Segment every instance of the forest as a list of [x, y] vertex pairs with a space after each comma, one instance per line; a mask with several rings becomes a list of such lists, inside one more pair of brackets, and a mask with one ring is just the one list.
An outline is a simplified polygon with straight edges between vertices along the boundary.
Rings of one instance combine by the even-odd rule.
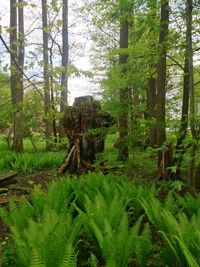
[[2, 0], [0, 18], [0, 235], [0, 267], [159, 267], [200, 267], [200, 90], [200, 2], [195, 0], [7, 0]]

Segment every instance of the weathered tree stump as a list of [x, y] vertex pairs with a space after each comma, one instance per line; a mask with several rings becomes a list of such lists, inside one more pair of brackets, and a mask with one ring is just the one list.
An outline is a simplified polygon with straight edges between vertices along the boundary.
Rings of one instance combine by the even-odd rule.
[[107, 128], [115, 123], [114, 119], [106, 112], [101, 111], [101, 107], [99, 102], [94, 100], [92, 96], [86, 96], [82, 97], [75, 98], [73, 106], [69, 106], [66, 108], [63, 120], [63, 124], [67, 137], [69, 141], [69, 149], [67, 154], [61, 166], [58, 171], [58, 175], [62, 175], [66, 171], [73, 173], [80, 173], [86, 170], [91, 168], [91, 166], [94, 162], [98, 154], [103, 152], [104, 148], [106, 133]]

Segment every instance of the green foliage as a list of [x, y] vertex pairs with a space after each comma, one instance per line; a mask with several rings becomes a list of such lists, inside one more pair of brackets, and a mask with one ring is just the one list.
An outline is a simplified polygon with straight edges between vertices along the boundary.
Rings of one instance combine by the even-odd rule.
[[[38, 188], [35, 189], [31, 196], [30, 201], [22, 200], [20, 205], [18, 208], [15, 203], [11, 201], [10, 204], [10, 213], [4, 208], [0, 208], [0, 216], [9, 227], [16, 247], [16, 253], [15, 257], [20, 267], [27, 266], [67, 266], [69, 267], [76, 266], [76, 256], [75, 249], [77, 237], [80, 231], [81, 225], [80, 221], [77, 216], [74, 220], [72, 216], [73, 212], [72, 206], [68, 208], [68, 203], [71, 198], [66, 198], [68, 190], [67, 186], [63, 187], [63, 182], [59, 182], [56, 186], [55, 183], [51, 184], [47, 195]], [[61, 208], [61, 198], [55, 198], [55, 196], [60, 194], [63, 200]]]
[[94, 254], [92, 253], [91, 252], [90, 261], [89, 259], [90, 265], [92, 267], [98, 267], [98, 260]]
[[196, 215], [200, 214], [200, 195], [199, 193], [197, 197], [192, 196], [191, 194], [187, 193], [184, 198], [179, 196], [178, 193], [176, 196], [177, 202], [179, 206], [186, 215], [190, 218], [192, 217], [192, 215], [196, 214]]
[[11, 103], [10, 87], [10, 83], [9, 76], [5, 74], [0, 72], [0, 80], [1, 88], [0, 107], [0, 111], [1, 115], [0, 122], [0, 128], [5, 128], [10, 127], [10, 126], [12, 123], [12, 119], [13, 111]]
[[23, 104], [24, 112], [23, 116], [24, 122], [24, 131], [25, 137], [35, 134], [37, 136], [38, 133], [42, 134], [44, 125], [43, 119], [44, 115], [43, 106], [43, 99], [42, 99], [40, 94], [36, 91], [30, 90], [25, 93]]
[[61, 261], [59, 266], [62, 267], [76, 267], [77, 265], [77, 254], [74, 253], [74, 249], [71, 244], [67, 246], [66, 245], [65, 253]]
[[44, 170], [59, 167], [62, 162], [65, 155], [65, 151], [45, 152], [44, 149], [44, 141], [39, 138], [37, 138], [36, 147], [37, 145], [38, 151], [33, 151], [33, 147], [31, 147], [30, 141], [25, 139], [25, 148], [26, 152], [22, 154], [17, 154], [9, 150], [6, 146], [5, 142], [6, 141], [1, 138], [0, 139], [0, 145], [1, 149], [0, 154], [0, 172], [3, 172], [7, 170], [13, 170], [18, 171], [22, 173], [31, 173], [36, 170]]
[[4, 249], [2, 266], [65, 266], [69, 267], [82, 266], [89, 266], [94, 267], [104, 265], [110, 267], [126, 267], [130, 264], [134, 263], [139, 266], [200, 266], [200, 240], [199, 236], [200, 214], [199, 196], [195, 198], [188, 194], [182, 197], [172, 190], [163, 201], [158, 200], [155, 188], [148, 188], [130, 183], [126, 176], [106, 175], [99, 173], [90, 173], [78, 179], [65, 177], [49, 184], [48, 191], [44, 192], [37, 186], [31, 194], [29, 200], [22, 198], [19, 205], [11, 200], [8, 209], [0, 207], [0, 217], [10, 229], [11, 239], [8, 246]]
[[16, 154], [13, 152], [9, 152], [7, 153], [1, 152], [0, 165], [0, 172], [2, 172], [6, 170], [13, 170], [18, 171], [22, 173], [30, 173], [34, 171], [35, 170], [42, 170], [49, 169], [57, 167], [59, 167], [63, 160], [65, 153], [63, 152], [48, 152], [44, 153], [44, 152], [29, 153], [27, 152], [21, 155], [20, 154]]
[[200, 218], [198, 210], [199, 210], [199, 197], [196, 199], [188, 194], [184, 197], [176, 196], [176, 203], [171, 193], [163, 204], [158, 199], [153, 199], [149, 202], [143, 199], [141, 203], [147, 215], [150, 222], [155, 225], [163, 240], [163, 246], [161, 250], [161, 253], [164, 260], [169, 266], [172, 266], [171, 263], [174, 262], [174, 267], [177, 264], [183, 266], [199, 266], [200, 262], [199, 251], [200, 244], [199, 233], [199, 225]]

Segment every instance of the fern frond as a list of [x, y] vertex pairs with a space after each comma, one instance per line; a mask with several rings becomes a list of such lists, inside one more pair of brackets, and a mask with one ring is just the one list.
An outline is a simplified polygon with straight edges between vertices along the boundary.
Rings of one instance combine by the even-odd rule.
[[75, 254], [74, 249], [72, 245], [73, 244], [69, 244], [66, 248], [65, 251], [65, 253], [60, 263], [59, 267], [77, 267], [77, 254]]
[[97, 257], [92, 253], [91, 252], [90, 259], [90, 267], [98, 267], [99, 264], [98, 261]]
[[41, 254], [38, 250], [34, 248], [32, 251], [31, 255], [31, 259], [30, 266], [28, 267], [47, 267], [45, 263], [42, 258]]
[[191, 254], [189, 250], [185, 244], [179, 237], [175, 236], [175, 237], [177, 240], [182, 251], [182, 252], [184, 255], [187, 261], [188, 265], [188, 266], [193, 267], [199, 267], [199, 265], [196, 261], [192, 254]]
[[164, 239], [167, 243], [169, 246], [169, 247], [179, 261], [180, 259], [177, 253], [176, 249], [170, 240], [167, 236], [165, 232], [161, 231], [158, 232], [162, 234], [161, 235], [165, 238]]

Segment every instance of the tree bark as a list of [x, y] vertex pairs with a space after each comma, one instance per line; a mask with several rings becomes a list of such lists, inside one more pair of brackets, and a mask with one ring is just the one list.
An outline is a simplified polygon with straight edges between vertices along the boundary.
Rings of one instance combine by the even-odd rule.
[[[10, 36], [10, 45], [12, 54], [15, 58], [15, 60], [11, 57], [11, 91], [12, 103], [14, 111], [13, 131], [14, 135], [13, 140], [13, 150], [18, 153], [23, 152], [23, 75], [16, 66], [15, 61], [16, 61], [23, 72], [24, 64], [24, 22], [23, 5], [18, 10], [18, 37], [17, 34], [17, 13], [16, 0], [10, 0], [10, 25], [11, 29]], [[18, 1], [21, 3], [21, 0]], [[17, 45], [18, 42], [18, 47]]]
[[157, 27], [157, 21], [158, 13], [157, 4], [158, 6], [157, 0], [152, 0], [154, 1], [148, 2], [149, 6], [149, 12], [147, 16], [148, 21], [149, 19], [151, 22], [153, 17], [155, 21], [154, 25], [151, 23], [150, 25], [148, 41], [149, 43], [149, 51], [150, 49], [152, 55], [151, 56], [148, 61], [149, 74], [147, 80], [147, 115], [148, 119], [150, 119], [152, 123], [150, 127], [149, 138], [148, 142], [151, 147], [154, 148], [157, 146], [157, 129], [156, 125], [157, 111], [156, 113], [157, 107], [157, 98], [156, 77], [156, 73], [157, 67], [155, 59], [156, 52], [158, 39], [154, 32], [156, 27]]
[[[64, 113], [65, 106], [69, 105], [68, 104], [68, 72], [69, 54], [68, 27], [68, 0], [63, 0], [62, 19], [63, 22], [62, 27], [62, 50], [63, 48], [62, 55], [62, 65], [63, 69], [61, 79], [61, 87], [62, 85], [61, 98], [60, 109], [61, 113]], [[60, 120], [59, 133], [59, 137], [62, 138], [65, 136], [64, 129], [62, 124], [62, 120]]]
[[52, 132], [51, 115], [51, 107], [50, 94], [49, 75], [49, 68], [48, 45], [49, 35], [48, 31], [47, 12], [47, 0], [42, 0], [42, 15], [43, 35], [43, 60], [44, 68], [43, 66], [44, 86], [44, 95], [45, 115], [45, 134], [46, 146], [46, 150], [50, 150], [52, 147], [51, 136]]
[[92, 96], [85, 96], [83, 97], [79, 97], [75, 99], [73, 106], [68, 106], [65, 110], [65, 114], [63, 120], [63, 124], [70, 146], [68, 153], [65, 158], [61, 166], [58, 171], [59, 176], [66, 171], [80, 173], [89, 169], [91, 169], [93, 164], [99, 153], [102, 153], [104, 150], [104, 145], [106, 133], [106, 128], [107, 128], [115, 123], [114, 119], [107, 113], [102, 111], [101, 107], [99, 102], [93, 100]]
[[[127, 139], [128, 135], [128, 103], [129, 91], [128, 86], [124, 88], [120, 88], [119, 97], [120, 101], [121, 113], [119, 119], [119, 154], [118, 158], [122, 161], [126, 161], [128, 158], [129, 151], [128, 150], [128, 143], [126, 139]], [[120, 49], [123, 49], [128, 48], [128, 33], [129, 25], [127, 19], [121, 19], [120, 26]], [[120, 53], [119, 58], [119, 63], [121, 67], [121, 77], [123, 80], [126, 75], [127, 71], [127, 64], [128, 54], [123, 52], [124, 53]], [[125, 10], [122, 9], [122, 14]]]
[[182, 146], [187, 134], [188, 121], [189, 101], [189, 92], [190, 88], [189, 83], [189, 65], [187, 53], [186, 53], [185, 58], [184, 69], [183, 92], [182, 111], [181, 119], [181, 123], [178, 140], [177, 139], [176, 151], [178, 154], [178, 158], [176, 161], [177, 166], [176, 175], [176, 179], [179, 179], [180, 177], [180, 172], [182, 160], [184, 152], [185, 152], [183, 147]]
[[[154, 76], [152, 75], [148, 78], [147, 83], [147, 102], [148, 110], [147, 115], [148, 113], [148, 118], [151, 120], [156, 119], [156, 78], [152, 77]], [[157, 127], [155, 126], [151, 126], [150, 129], [149, 139], [149, 143], [151, 147], [156, 147], [157, 143]]]
[[[158, 48], [159, 52], [159, 60], [157, 66], [157, 121], [158, 125], [157, 130], [157, 144], [160, 149], [166, 140], [165, 121], [165, 106], [166, 84], [166, 54], [167, 48], [166, 39], [168, 34], [169, 14], [169, 1], [167, 0], [162, 0], [161, 5], [160, 29], [159, 40]], [[159, 151], [158, 156], [158, 168], [162, 162], [162, 155], [163, 155], [162, 151]]]
[[190, 158], [190, 162], [188, 174], [188, 179], [189, 189], [192, 194], [196, 194], [195, 185], [196, 181], [195, 180], [194, 170], [195, 166], [196, 143], [197, 137], [197, 136], [195, 124], [195, 104], [194, 85], [193, 64], [193, 50], [192, 45], [193, 47], [192, 40], [192, 18], [193, 0], [186, 0], [186, 23], [187, 27], [186, 32], [186, 53], [188, 60], [188, 67], [189, 65], [188, 72], [189, 83], [190, 95], [190, 124], [193, 141], [191, 148]]
[[[51, 71], [50, 80], [50, 89], [51, 101], [52, 117], [52, 128], [54, 139], [54, 143], [57, 143], [57, 135], [56, 118], [56, 112], [54, 96], [54, 90], [53, 75]], [[51, 68], [53, 71], [53, 41], [52, 44], [50, 48], [50, 60]]]

